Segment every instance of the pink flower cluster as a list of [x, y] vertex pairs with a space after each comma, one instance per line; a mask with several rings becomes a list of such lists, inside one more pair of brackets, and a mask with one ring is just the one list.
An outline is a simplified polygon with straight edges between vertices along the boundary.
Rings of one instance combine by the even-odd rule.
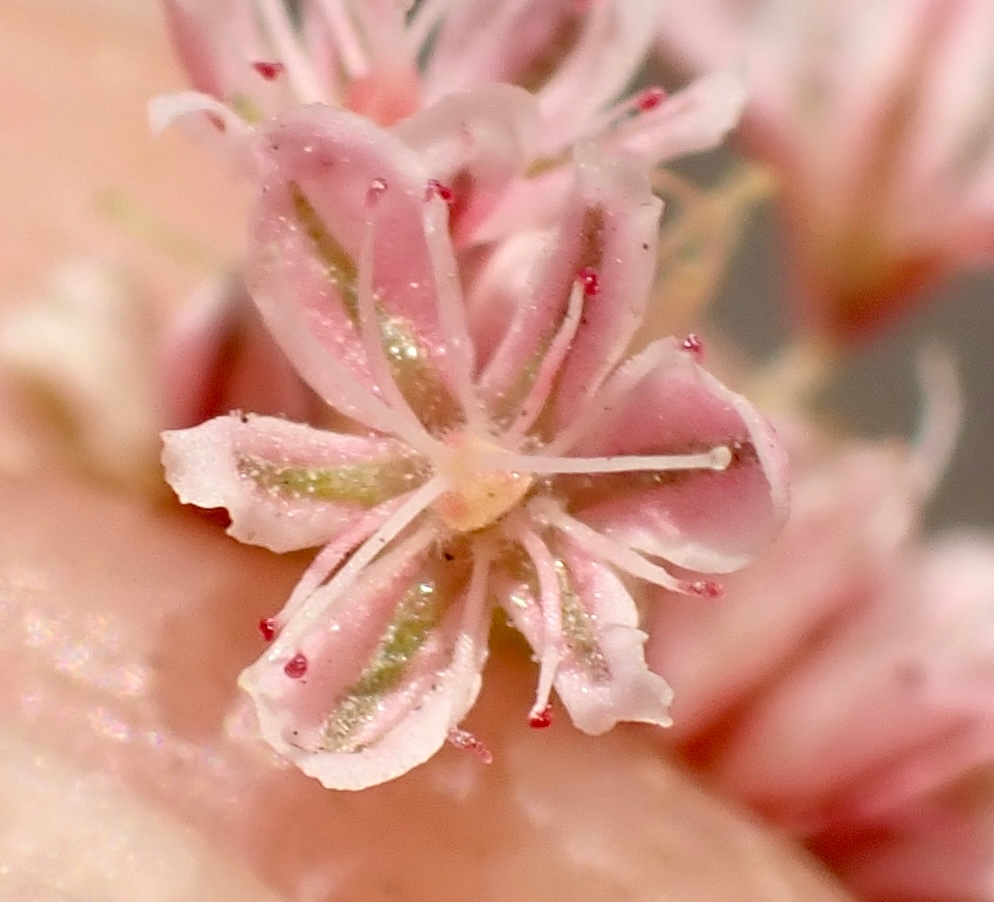
[[[579, 729], [598, 734], [625, 720], [671, 725], [665, 745], [718, 785], [801, 838], [864, 898], [889, 902], [994, 899], [994, 646], [991, 641], [994, 547], [976, 535], [921, 542], [917, 523], [956, 440], [958, 396], [947, 366], [933, 362], [927, 373], [925, 430], [916, 444], [859, 441], [830, 431], [806, 406], [809, 374], [788, 368], [762, 385], [784, 443], [756, 408], [700, 367], [701, 340], [662, 338], [658, 305], [695, 303], [657, 293], [702, 232], [737, 214], [660, 167], [679, 155], [714, 148], [743, 112], [744, 151], [772, 169], [787, 230], [796, 349], [821, 374], [838, 351], [883, 328], [943, 273], [991, 257], [993, 164], [991, 2], [701, 2], [660, 6], [651, 0], [425, 0], [408, 10], [393, 0], [163, 0], [173, 38], [194, 90], [154, 101], [153, 122], [178, 123], [228, 156], [256, 193], [241, 271], [162, 355], [165, 411], [175, 430], [164, 433], [166, 477], [183, 502], [228, 511], [232, 536], [276, 551], [321, 548], [282, 610], [260, 625], [270, 647], [241, 677], [266, 742], [327, 787], [358, 789], [403, 775], [448, 741], [488, 757], [484, 741], [459, 726], [478, 695], [490, 637], [507, 620], [525, 637], [539, 668], [531, 726], [549, 725], [553, 691]], [[654, 87], [626, 93], [654, 45], [702, 78], [672, 96]], [[783, 534], [767, 549], [787, 515], [785, 444], [795, 464], [792, 511]], [[661, 222], [678, 207], [683, 218], [675, 240], [659, 241]], [[712, 288], [722, 261], [712, 253], [694, 292]]]
[[[408, 25], [392, 3], [307, 5], [297, 26], [272, 3], [235, 4], [235, 29], [210, 27], [216, 6], [169, 4], [175, 34], [195, 84], [211, 93], [159, 100], [156, 109], [218, 137], [246, 167], [258, 188], [244, 267], [245, 283], [267, 329], [300, 376], [331, 408], [317, 426], [237, 412], [165, 436], [166, 477], [184, 502], [229, 511], [233, 536], [278, 551], [323, 546], [282, 611], [262, 626], [272, 646], [241, 678], [269, 744], [328, 787], [357, 789], [396, 777], [430, 757], [447, 739], [472, 744], [458, 726], [477, 696], [495, 607], [526, 637], [540, 665], [531, 725], [548, 725], [553, 688], [580, 729], [599, 734], [623, 719], [668, 725], [670, 689], [645, 663], [637, 602], [649, 584], [706, 600], [721, 591], [706, 575], [737, 569], [775, 534], [786, 512], [785, 460], [771, 428], [749, 403], [700, 369], [697, 342], [658, 338], [632, 357], [627, 351], [645, 316], [655, 269], [661, 203], [650, 188], [649, 170], [674, 153], [711, 145], [730, 125], [740, 97], [717, 78], [668, 100], [653, 90], [615, 101], [648, 47], [645, 3], [465, 4], [443, 17], [443, 4], [423, 4]], [[417, 75], [418, 38], [432, 32], [431, 62]], [[525, 16], [534, 45], [511, 40]], [[468, 54], [468, 36], [483, 43]]]

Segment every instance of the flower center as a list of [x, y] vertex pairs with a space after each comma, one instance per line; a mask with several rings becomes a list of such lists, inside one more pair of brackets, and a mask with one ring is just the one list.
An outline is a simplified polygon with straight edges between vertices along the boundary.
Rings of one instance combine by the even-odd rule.
[[532, 485], [533, 479], [529, 473], [495, 470], [481, 464], [480, 457], [498, 455], [503, 450], [497, 445], [473, 435], [458, 433], [446, 440], [453, 453], [436, 467], [450, 487], [434, 504], [434, 511], [448, 528], [459, 533], [475, 531], [491, 525], [522, 500]]

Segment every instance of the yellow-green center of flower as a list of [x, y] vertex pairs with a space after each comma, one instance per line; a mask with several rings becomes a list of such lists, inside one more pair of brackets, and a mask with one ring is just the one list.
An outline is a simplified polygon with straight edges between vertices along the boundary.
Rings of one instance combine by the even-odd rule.
[[446, 527], [457, 533], [471, 532], [491, 525], [519, 503], [531, 487], [533, 479], [530, 473], [496, 470], [485, 465], [484, 458], [491, 459], [501, 454], [501, 447], [475, 435], [456, 433], [445, 441], [453, 453], [437, 464], [438, 473], [446, 479], [449, 489], [434, 503], [434, 510]]

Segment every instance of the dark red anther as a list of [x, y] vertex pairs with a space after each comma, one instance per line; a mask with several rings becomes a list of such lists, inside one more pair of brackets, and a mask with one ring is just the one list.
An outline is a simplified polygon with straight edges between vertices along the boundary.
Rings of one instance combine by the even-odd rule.
[[281, 62], [275, 61], [256, 61], [252, 63], [252, 68], [265, 79], [271, 81], [278, 77], [284, 70], [284, 66]]
[[682, 341], [681, 346], [682, 349], [698, 356], [702, 355], [704, 349], [702, 340], [696, 334], [691, 333]]
[[584, 286], [584, 294], [588, 297], [592, 297], [597, 295], [600, 289], [598, 273], [590, 266], [581, 269], [577, 276]]
[[272, 617], [260, 620], [258, 626], [260, 632], [266, 642], [270, 642], [274, 639], [276, 632], [276, 622]]
[[367, 191], [366, 198], [366, 203], [369, 207], [375, 205], [386, 191], [388, 187], [386, 180], [382, 178], [374, 178], [371, 182]]
[[529, 715], [529, 726], [535, 729], [544, 729], [549, 727], [552, 722], [552, 717], [551, 706], [547, 705], [542, 711], [536, 712]]
[[454, 199], [454, 194], [451, 188], [435, 179], [429, 179], [426, 185], [425, 196], [425, 200], [429, 200], [436, 196], [443, 200], [446, 204], [451, 204]]
[[722, 597], [724, 590], [723, 586], [718, 582], [709, 580], [697, 580], [699, 581], [688, 582], [684, 584], [686, 590], [691, 594], [711, 599], [716, 599]]
[[308, 667], [308, 662], [306, 657], [302, 653], [297, 653], [284, 665], [284, 672], [286, 676], [292, 679], [299, 679], [306, 674]]
[[659, 106], [666, 97], [666, 92], [659, 86], [648, 88], [641, 92], [635, 99], [635, 106], [641, 112], [647, 112]]

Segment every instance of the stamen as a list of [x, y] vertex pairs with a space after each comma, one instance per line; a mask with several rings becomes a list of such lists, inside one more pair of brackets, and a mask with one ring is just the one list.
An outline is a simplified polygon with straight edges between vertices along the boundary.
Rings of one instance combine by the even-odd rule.
[[[428, 482], [410, 495], [373, 535], [362, 544], [328, 583], [314, 592], [293, 619], [289, 621], [265, 659], [271, 661], [284, 653], [287, 646], [298, 641], [315, 623], [324, 619], [329, 608], [356, 580], [393, 540], [445, 491], [444, 481], [437, 478]], [[407, 544], [409, 554], [417, 554], [437, 537], [437, 528], [428, 525], [411, 537]]]
[[727, 469], [732, 459], [732, 451], [726, 446], [720, 445], [700, 454], [643, 456], [631, 455], [589, 458], [553, 457], [511, 453], [512, 452], [483, 455], [480, 462], [482, 470], [496, 469], [501, 471], [522, 472], [533, 474], [570, 474], [585, 475], [650, 471], [654, 472], [702, 469], [720, 471]]
[[529, 713], [529, 721], [532, 726], [548, 726], [551, 722], [549, 701], [554, 682], [562, 656], [561, 639], [563, 631], [562, 620], [562, 599], [560, 582], [553, 558], [547, 546], [533, 530], [516, 530], [515, 537], [532, 559], [539, 582], [539, 602], [543, 624], [542, 651], [536, 699]]
[[286, 676], [292, 679], [300, 679], [305, 675], [308, 669], [308, 660], [303, 654], [298, 652], [284, 665], [284, 672]]
[[426, 198], [424, 222], [426, 243], [429, 253], [435, 290], [438, 321], [446, 349], [446, 355], [451, 363], [448, 369], [454, 380], [452, 387], [463, 412], [465, 423], [474, 431], [483, 432], [488, 428], [473, 382], [475, 346], [468, 332], [458, 266], [448, 232], [448, 210], [442, 198]]
[[277, 61], [256, 61], [252, 63], [252, 68], [264, 78], [268, 81], [274, 80], [284, 71], [284, 67], [282, 63]]
[[639, 112], [647, 112], [655, 108], [660, 105], [667, 95], [665, 90], [661, 87], [657, 86], [652, 86], [642, 91], [633, 98], [634, 104], [636, 108]]
[[341, 564], [349, 553], [372, 535], [402, 504], [405, 496], [392, 499], [371, 510], [367, 511], [333, 541], [327, 545], [318, 553], [300, 579], [278, 618], [279, 622], [288, 623], [296, 612], [307, 599]]
[[385, 399], [394, 411], [408, 422], [411, 428], [424, 432], [426, 438], [433, 441], [400, 389], [395, 379], [387, 357], [373, 285], [375, 233], [378, 220], [377, 207], [388, 186], [385, 180], [378, 178], [372, 181], [367, 191], [366, 203], [369, 214], [366, 220], [358, 267], [357, 292], [357, 320], [367, 361], [376, 383]]
[[587, 266], [580, 270], [578, 277], [584, 288], [584, 292], [587, 297], [594, 297], [599, 293], [600, 287], [598, 273], [591, 267]]
[[617, 103], [589, 120], [588, 125], [581, 135], [570, 142], [575, 144], [585, 140], [590, 140], [618, 126], [637, 115], [648, 112], [658, 107], [667, 96], [665, 90], [656, 86], [647, 88], [637, 93], [623, 98]]
[[587, 552], [619, 569], [643, 580], [682, 594], [691, 594], [686, 581], [678, 579], [661, 566], [651, 562], [630, 548], [622, 545], [565, 513], [548, 497], [536, 497], [529, 504], [529, 510], [538, 522], [557, 528]]
[[687, 594], [698, 595], [710, 599], [716, 599], [722, 597], [724, 593], [724, 589], [721, 583], [711, 580], [698, 580], [694, 581], [685, 581], [684, 586]]
[[[484, 608], [489, 589], [489, 574], [495, 552], [491, 542], [479, 539], [474, 545], [472, 570], [465, 598], [463, 616], [453, 656], [452, 667], [456, 684], [464, 687], [463, 697], [453, 700], [453, 710], [460, 719], [472, 704], [475, 688], [473, 678], [459, 679], [458, 674], [466, 676], [479, 672], [487, 651], [488, 643], [485, 633], [481, 644], [477, 641], [480, 631], [479, 624], [485, 615]], [[457, 724], [450, 724], [454, 729]]]
[[452, 203], [454, 199], [454, 194], [452, 188], [440, 182], [436, 179], [429, 179], [426, 184], [425, 197], [426, 202], [434, 197], [438, 197], [448, 204]]
[[516, 446], [542, 410], [555, 383], [555, 379], [575, 337], [582, 315], [585, 292], [582, 277], [574, 285], [569, 298], [566, 314], [560, 327], [542, 358], [539, 369], [527, 395], [518, 407], [516, 418], [502, 436], [502, 441], [511, 447]]
[[319, 82], [318, 77], [307, 55], [299, 45], [288, 17], [285, 4], [279, 0], [255, 0], [258, 10], [288, 77], [289, 81], [298, 101], [304, 104], [325, 101], [326, 93]]
[[528, 715], [529, 726], [535, 729], [544, 729], [549, 727], [552, 723], [551, 705], [547, 705], [540, 711], [532, 710]]
[[263, 639], [267, 642], [271, 642], [274, 638], [276, 634], [276, 622], [274, 618], [270, 617], [271, 618], [265, 618], [259, 621], [258, 627]]
[[690, 333], [681, 343], [681, 348], [686, 351], [693, 354], [698, 357], [703, 356], [703, 341], [694, 333]]
[[917, 368], [922, 395], [922, 409], [916, 437], [913, 444], [911, 468], [913, 476], [923, 493], [928, 494], [933, 490], [948, 466], [961, 430], [962, 416], [962, 395], [955, 361], [948, 350], [938, 345], [933, 345], [920, 355]]

